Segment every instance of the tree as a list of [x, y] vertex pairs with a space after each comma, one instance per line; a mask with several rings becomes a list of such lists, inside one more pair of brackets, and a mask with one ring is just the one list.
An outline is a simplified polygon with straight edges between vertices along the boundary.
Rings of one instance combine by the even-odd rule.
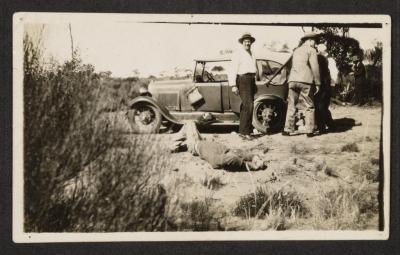
[[373, 49], [370, 49], [366, 50], [364, 56], [367, 61], [371, 63], [372, 66], [380, 67], [382, 64], [382, 46], [383, 48], [382, 42], [378, 41], [376, 41]]
[[351, 57], [354, 55], [362, 55], [363, 53], [360, 47], [358, 40], [347, 36], [349, 29], [348, 27], [335, 27], [319, 26], [314, 27], [322, 32], [321, 40], [326, 43], [327, 49], [327, 53], [335, 59], [337, 66], [338, 70], [342, 73], [346, 73], [350, 72], [351, 68]]
[[221, 66], [214, 66], [211, 70], [211, 71], [215, 71], [219, 72], [224, 71], [224, 68]]

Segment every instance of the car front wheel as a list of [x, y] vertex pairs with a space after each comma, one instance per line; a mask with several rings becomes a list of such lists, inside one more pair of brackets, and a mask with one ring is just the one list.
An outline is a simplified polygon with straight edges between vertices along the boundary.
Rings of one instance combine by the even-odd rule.
[[136, 133], [142, 134], [157, 133], [159, 132], [162, 120], [161, 114], [158, 109], [154, 106], [150, 104], [139, 104], [131, 106], [133, 107], [127, 112], [127, 116], [133, 130]]
[[263, 133], [268, 133], [280, 131], [282, 127], [283, 122], [284, 118], [284, 103], [279, 100], [268, 99], [264, 99], [266, 100], [259, 101], [254, 104], [253, 119], [253, 126], [259, 131]]

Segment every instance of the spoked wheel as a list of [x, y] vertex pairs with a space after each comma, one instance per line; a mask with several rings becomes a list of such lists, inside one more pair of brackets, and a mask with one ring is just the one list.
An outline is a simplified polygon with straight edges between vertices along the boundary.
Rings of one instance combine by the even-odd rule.
[[127, 116], [132, 128], [135, 133], [145, 134], [152, 133], [159, 133], [160, 127], [162, 120], [161, 114], [155, 106], [148, 104], [138, 104], [133, 106], [127, 113]]
[[254, 106], [253, 117], [253, 126], [259, 131], [263, 133], [268, 133], [275, 132], [280, 130], [282, 126], [284, 117], [284, 103], [278, 100], [267, 99], [262, 101], [256, 102]]

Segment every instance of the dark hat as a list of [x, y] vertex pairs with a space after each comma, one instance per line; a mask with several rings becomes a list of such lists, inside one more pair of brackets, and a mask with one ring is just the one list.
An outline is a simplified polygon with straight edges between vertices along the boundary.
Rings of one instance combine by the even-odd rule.
[[250, 39], [251, 43], [254, 43], [255, 42], [255, 38], [253, 37], [252, 36], [250, 33], [246, 33], [242, 35], [241, 38], [238, 39], [239, 43], [241, 43], [242, 45], [243, 40], [248, 39]]
[[320, 36], [319, 34], [312, 32], [309, 32], [305, 33], [303, 37], [302, 36], [301, 40], [304, 41], [308, 39], [311, 39], [318, 40]]
[[360, 61], [360, 56], [356, 55], [354, 55], [353, 57], [352, 55], [352, 59], [353, 63], [355, 61]]

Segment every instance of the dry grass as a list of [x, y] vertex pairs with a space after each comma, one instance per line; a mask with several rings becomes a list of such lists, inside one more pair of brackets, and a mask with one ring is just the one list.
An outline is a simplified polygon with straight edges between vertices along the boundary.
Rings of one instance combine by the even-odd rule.
[[373, 164], [365, 161], [355, 164], [351, 165], [351, 169], [354, 175], [358, 177], [361, 181], [364, 179], [369, 180], [367, 181], [378, 182], [379, 180], [379, 166]]
[[379, 158], [371, 158], [370, 160], [371, 164], [375, 165], [379, 165], [380, 163], [380, 162]]
[[365, 182], [358, 188], [340, 186], [333, 190], [327, 192], [321, 191], [318, 199], [313, 210], [314, 229], [341, 230], [351, 230], [364, 229], [367, 219], [378, 213], [378, 204], [377, 195], [370, 190], [368, 190]]
[[226, 183], [222, 181], [221, 177], [219, 176], [213, 176], [205, 175], [204, 179], [201, 180], [201, 184], [208, 189], [213, 190], [218, 190], [223, 187]]
[[312, 149], [303, 144], [292, 144], [290, 147], [290, 152], [294, 154], [298, 154], [303, 155], [301, 154], [306, 154], [310, 153], [311, 150]]
[[352, 143], [344, 144], [346, 145], [342, 146], [341, 151], [344, 152], [358, 152], [360, 151], [358, 146], [357, 143], [353, 142]]
[[271, 212], [278, 212], [280, 209], [280, 214], [286, 217], [289, 217], [294, 214], [300, 217], [305, 217], [309, 215], [309, 211], [300, 197], [296, 191], [279, 189], [280, 190], [274, 190], [261, 187], [257, 187], [255, 193], [250, 193], [241, 197], [233, 210], [233, 215], [238, 216], [244, 218], [252, 218], [250, 217], [262, 218], [268, 215], [269, 217]]
[[225, 229], [222, 223], [223, 219], [226, 215], [218, 210], [218, 207], [216, 207], [213, 198], [207, 197], [202, 200], [195, 200], [188, 202], [182, 202], [180, 205], [181, 212], [181, 216], [176, 221], [177, 229], [175, 230], [182, 231], [220, 231]]

